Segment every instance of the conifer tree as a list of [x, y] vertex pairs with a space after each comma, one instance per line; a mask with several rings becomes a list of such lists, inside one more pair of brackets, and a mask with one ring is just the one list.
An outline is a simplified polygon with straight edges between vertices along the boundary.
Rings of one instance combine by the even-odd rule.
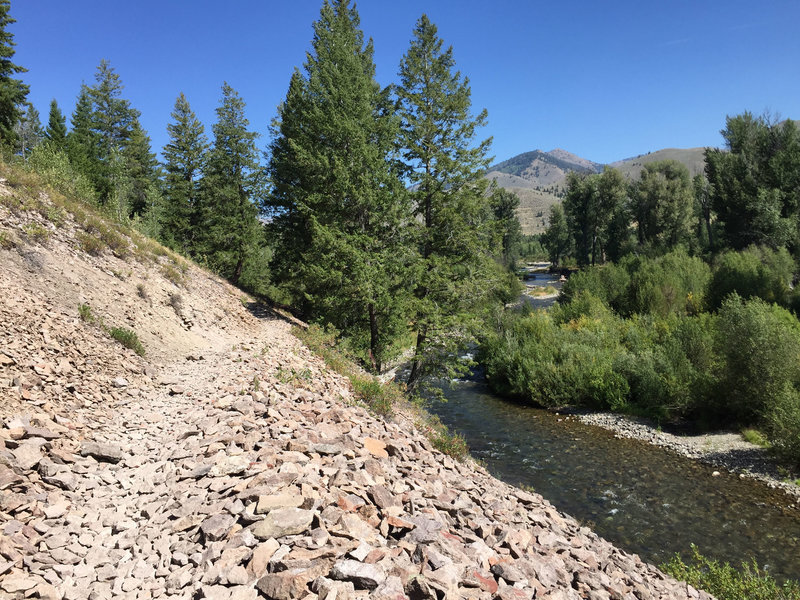
[[15, 53], [13, 35], [8, 29], [10, 25], [17, 21], [9, 15], [10, 5], [10, 0], [0, 0], [0, 145], [4, 145], [9, 148], [13, 148], [17, 136], [14, 130], [22, 114], [22, 109], [29, 90], [28, 86], [13, 76], [28, 70], [13, 63], [12, 60]]
[[258, 218], [257, 204], [261, 199], [258, 153], [255, 143], [258, 134], [248, 131], [249, 123], [245, 116], [245, 103], [234, 89], [226, 83], [222, 86], [222, 103], [216, 110], [218, 120], [213, 126], [214, 144], [209, 156], [201, 182], [202, 196], [202, 206], [199, 226], [202, 232], [201, 250], [215, 269], [235, 284], [239, 282], [246, 261], [263, 240], [263, 228]]
[[[95, 85], [87, 89], [92, 108], [90, 119], [90, 127], [94, 140], [93, 154], [95, 171], [92, 175], [99, 193], [101, 202], [107, 203], [115, 193], [113, 186], [120, 178], [119, 155], [123, 154], [140, 115], [139, 111], [132, 108], [128, 100], [121, 98], [123, 87], [119, 76], [106, 60], [101, 60], [95, 75]], [[124, 166], [121, 172], [124, 176]]]
[[97, 190], [96, 181], [99, 176], [99, 158], [96, 151], [97, 144], [96, 135], [92, 128], [92, 103], [89, 93], [89, 88], [83, 83], [71, 119], [71, 129], [67, 136], [66, 148], [71, 164], [83, 175], [88, 178]]
[[153, 208], [152, 204], [157, 186], [158, 163], [155, 154], [151, 152], [151, 143], [150, 139], [137, 118], [133, 121], [127, 141], [122, 152], [125, 164], [124, 174], [129, 180], [127, 198], [127, 207], [129, 216], [142, 216], [149, 210]]
[[67, 130], [65, 117], [61, 111], [55, 99], [52, 99], [50, 105], [48, 123], [44, 134], [49, 143], [55, 148], [60, 150], [66, 147]]
[[334, 324], [366, 351], [372, 370], [379, 371], [400, 331], [405, 327], [402, 284], [406, 229], [408, 224], [407, 196], [400, 181], [394, 146], [398, 124], [388, 93], [375, 80], [372, 40], [365, 42], [358, 13], [348, 0], [336, 0], [323, 3], [303, 72], [295, 71], [275, 129], [269, 172], [274, 187], [269, 206], [274, 212], [273, 231], [277, 234], [274, 271], [279, 281], [294, 292], [294, 299], [309, 316]]
[[39, 112], [31, 103], [27, 103], [27, 108], [24, 114], [22, 114], [14, 129], [16, 138], [15, 149], [17, 154], [21, 155], [23, 159], [27, 159], [30, 151], [38, 145], [42, 140], [44, 136], [40, 120]]
[[414, 184], [413, 198], [419, 257], [416, 263], [414, 287], [416, 299], [413, 321], [417, 344], [407, 385], [412, 391], [426, 374], [437, 371], [443, 375], [454, 366], [451, 359], [458, 344], [464, 341], [468, 333], [466, 325], [475, 307], [485, 300], [493, 284], [487, 237], [482, 227], [487, 210], [486, 183], [482, 176], [489, 162], [487, 155], [491, 140], [474, 143], [477, 128], [484, 125], [487, 117], [485, 109], [476, 116], [471, 115], [471, 92], [468, 80], [456, 71], [452, 48], [444, 50], [435, 25], [424, 14], [416, 24], [412, 44], [401, 62], [398, 92], [402, 122], [401, 143], [410, 181]]
[[171, 247], [188, 254], [193, 249], [193, 225], [197, 225], [195, 214], [198, 209], [199, 179], [202, 172], [208, 148], [208, 143], [202, 124], [197, 118], [182, 92], [177, 99], [171, 116], [173, 120], [167, 127], [170, 140], [163, 149], [164, 163], [166, 172], [164, 196], [165, 203], [162, 218], [162, 239]]

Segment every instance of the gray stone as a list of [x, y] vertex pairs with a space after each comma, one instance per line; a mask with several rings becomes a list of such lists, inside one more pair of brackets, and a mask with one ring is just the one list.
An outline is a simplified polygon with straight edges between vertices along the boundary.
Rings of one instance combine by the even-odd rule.
[[314, 518], [314, 512], [297, 508], [281, 508], [273, 510], [267, 515], [265, 519], [255, 524], [252, 528], [252, 533], [256, 538], [261, 539], [278, 538], [289, 535], [299, 534], [309, 530]]
[[81, 446], [80, 453], [82, 457], [90, 456], [99, 461], [114, 463], [120, 462], [126, 455], [119, 447], [114, 445], [94, 442], [84, 442]]
[[237, 520], [232, 516], [226, 513], [221, 513], [210, 517], [201, 523], [200, 528], [207, 540], [216, 541], [224, 539]]

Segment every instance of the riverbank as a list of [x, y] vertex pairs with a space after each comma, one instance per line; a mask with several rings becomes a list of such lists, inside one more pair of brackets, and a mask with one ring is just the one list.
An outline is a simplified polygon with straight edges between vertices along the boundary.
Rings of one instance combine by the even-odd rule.
[[642, 440], [652, 445], [663, 447], [684, 457], [698, 461], [740, 476], [759, 480], [773, 489], [781, 489], [792, 498], [792, 507], [800, 510], [800, 486], [794, 483], [799, 475], [787, 472], [766, 449], [743, 439], [742, 435], [736, 432], [714, 432], [698, 434], [683, 434], [661, 430], [652, 422], [645, 419], [612, 413], [587, 412], [581, 409], [567, 409], [560, 412], [578, 419], [583, 423], [600, 427], [613, 432], [620, 437]]

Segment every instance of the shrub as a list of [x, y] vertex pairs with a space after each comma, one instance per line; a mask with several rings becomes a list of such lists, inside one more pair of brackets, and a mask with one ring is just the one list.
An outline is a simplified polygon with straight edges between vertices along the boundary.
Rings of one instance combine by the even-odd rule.
[[377, 378], [368, 376], [351, 376], [351, 384], [356, 397], [363, 402], [375, 413], [384, 416], [392, 414], [392, 407], [394, 403], [398, 398], [397, 393]]
[[95, 318], [92, 311], [91, 307], [87, 304], [80, 304], [78, 308], [80, 318], [84, 321], [90, 323], [95, 323]]
[[624, 302], [630, 281], [630, 275], [624, 267], [611, 263], [601, 266], [594, 266], [572, 274], [562, 288], [561, 297], [562, 303], [569, 303], [583, 292], [587, 292], [618, 311]]
[[769, 305], [759, 298], [744, 301], [734, 293], [724, 301], [718, 314], [716, 348], [721, 360], [720, 387], [718, 391], [718, 412], [732, 422], [746, 425], [764, 417], [772, 407], [782, 402], [788, 386], [800, 384], [800, 324], [794, 316], [786, 310], [775, 305]]
[[50, 231], [38, 223], [33, 222], [25, 225], [22, 227], [24, 233], [35, 242], [43, 244], [47, 242], [51, 235]]
[[90, 233], [78, 232], [76, 235], [80, 249], [86, 253], [95, 256], [99, 256], [105, 247], [106, 247], [104, 242]]
[[74, 168], [70, 162], [65, 152], [58, 150], [47, 144], [39, 144], [31, 153], [28, 158], [27, 164], [29, 168], [37, 173], [45, 183], [68, 198], [72, 198], [96, 205], [97, 194], [90, 180]]
[[710, 276], [710, 269], [700, 258], [688, 256], [684, 250], [678, 250], [662, 256], [651, 259], [642, 259], [632, 274], [626, 303], [620, 314], [653, 314], [663, 316], [674, 314], [680, 315], [695, 314], [701, 310], [705, 293]]
[[790, 286], [795, 268], [795, 263], [785, 248], [776, 251], [768, 248], [752, 246], [743, 251], [728, 251], [719, 256], [715, 262], [715, 269], [709, 285], [708, 304], [710, 309], [715, 310], [721, 307], [725, 298], [734, 292], [743, 299], [760, 298], [769, 303], [788, 305], [790, 300]]
[[692, 545], [691, 549], [692, 555], [689, 563], [684, 563], [678, 554], [667, 563], [660, 566], [663, 571], [681, 581], [685, 581], [694, 587], [706, 591], [721, 600], [800, 600], [800, 583], [793, 581], [789, 581], [782, 585], [765, 572], [759, 569], [755, 561], [751, 564], [743, 563], [741, 570], [736, 570], [728, 563], [721, 564], [700, 554], [696, 546]]
[[137, 354], [141, 356], [145, 354], [144, 348], [138, 338], [137, 334], [133, 331], [129, 329], [118, 327], [113, 327], [108, 332], [111, 337], [127, 348], [132, 349]]
[[175, 285], [179, 287], [183, 286], [185, 282], [184, 276], [173, 264], [168, 263], [161, 265], [161, 272], [164, 277]]
[[768, 435], [768, 439], [774, 452], [780, 457], [800, 469], [800, 392], [795, 388], [787, 385], [782, 392], [767, 409], [766, 424]]
[[17, 245], [17, 241], [11, 232], [5, 231], [0, 231], [0, 248], [7, 250], [14, 249]]

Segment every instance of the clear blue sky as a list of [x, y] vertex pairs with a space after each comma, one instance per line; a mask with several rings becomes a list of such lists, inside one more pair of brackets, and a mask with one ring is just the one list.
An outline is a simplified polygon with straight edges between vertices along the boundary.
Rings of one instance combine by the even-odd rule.
[[[725, 115], [768, 111], [800, 120], [800, 4], [797, 0], [752, 2], [739, 0], [627, 1], [622, 2], [477, 0], [405, 1], [364, 0], [357, 4], [364, 33], [374, 40], [378, 79], [383, 85], [395, 82], [398, 64], [410, 41], [415, 20], [424, 12], [438, 25], [440, 36], [453, 47], [458, 68], [471, 79], [474, 108], [488, 108], [490, 122], [483, 135], [494, 137], [493, 153], [499, 161], [527, 150], [561, 148], [598, 162], [609, 162], [662, 148], [720, 145]], [[311, 24], [319, 15], [320, 0], [12, 0], [17, 63], [30, 69], [23, 77], [32, 89], [29, 98], [46, 119], [50, 100], [55, 97], [69, 120], [82, 81], [92, 84], [95, 70], [102, 57], [109, 60], [125, 84], [124, 96], [142, 113], [142, 122], [158, 152], [167, 140], [166, 128], [177, 94], [183, 91], [209, 134], [223, 81], [228, 81], [244, 98], [251, 127], [263, 134], [259, 145], [266, 148], [269, 123], [285, 94], [293, 67], [302, 65], [312, 37]]]

